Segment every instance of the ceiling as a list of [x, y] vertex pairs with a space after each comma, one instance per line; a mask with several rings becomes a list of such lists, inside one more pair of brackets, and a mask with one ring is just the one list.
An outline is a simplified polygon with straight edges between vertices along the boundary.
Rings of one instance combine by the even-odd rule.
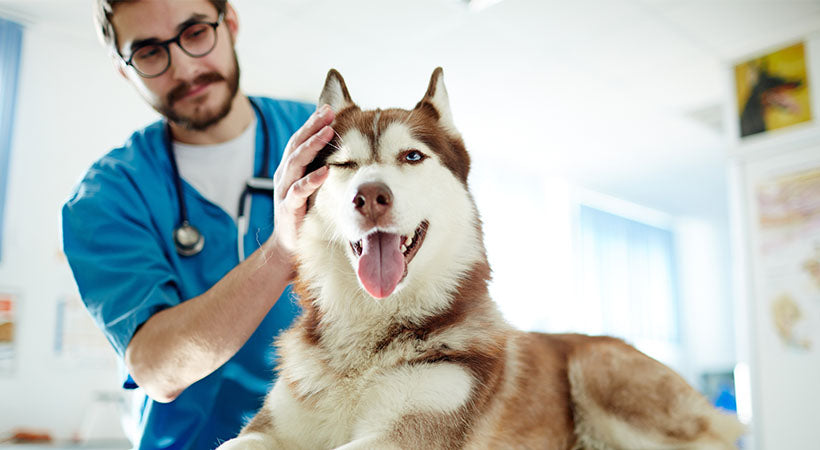
[[[749, 56], [820, 32], [820, 1], [756, 0], [506, 0], [476, 12], [462, 0], [234, 0], [241, 24], [237, 47], [242, 65], [244, 91], [315, 101], [329, 67], [335, 67], [344, 75], [354, 100], [367, 107], [412, 106], [422, 95], [433, 67], [443, 66], [454, 116], [477, 165], [527, 175], [565, 177], [578, 184], [673, 214], [726, 218], [726, 136], [723, 125], [724, 109], [729, 106], [729, 70], [732, 64]], [[34, 25], [46, 25], [95, 45], [90, 16], [90, 0], [0, 0], [0, 12]]]

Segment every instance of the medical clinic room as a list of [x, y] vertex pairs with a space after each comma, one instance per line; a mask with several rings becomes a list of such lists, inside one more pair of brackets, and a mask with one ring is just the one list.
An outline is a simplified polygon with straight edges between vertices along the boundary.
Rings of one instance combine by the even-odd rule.
[[820, 173], [820, 1], [792, 0], [0, 0], [0, 449], [283, 449], [820, 450]]

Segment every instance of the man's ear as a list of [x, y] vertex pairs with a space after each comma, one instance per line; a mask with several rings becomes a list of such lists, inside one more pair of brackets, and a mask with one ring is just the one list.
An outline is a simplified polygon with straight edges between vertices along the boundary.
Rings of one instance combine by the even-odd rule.
[[226, 3], [226, 10], [224, 15], [223, 20], [227, 27], [231, 35], [233, 41], [235, 44], [238, 32], [239, 26], [238, 16], [235, 10], [230, 3]]
[[319, 99], [319, 105], [327, 104], [337, 113], [350, 106], [355, 106], [348, 91], [344, 80], [339, 72], [331, 68], [328, 73], [326, 79], [322, 92]]

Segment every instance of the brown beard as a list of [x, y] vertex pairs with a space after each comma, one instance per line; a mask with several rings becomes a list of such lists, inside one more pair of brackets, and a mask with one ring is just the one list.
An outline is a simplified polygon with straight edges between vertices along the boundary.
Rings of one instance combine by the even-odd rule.
[[[231, 110], [233, 101], [238, 91], [240, 70], [235, 50], [233, 56], [233, 68], [229, 72], [226, 77], [216, 72], [210, 72], [200, 75], [191, 82], [182, 82], [171, 90], [166, 96], [165, 101], [153, 106], [155, 110], [175, 124], [190, 130], [203, 131], [223, 119]], [[226, 82], [229, 90], [228, 97], [215, 113], [200, 117], [183, 116], [174, 110], [173, 105], [187, 94], [191, 87], [199, 84], [221, 82]]]

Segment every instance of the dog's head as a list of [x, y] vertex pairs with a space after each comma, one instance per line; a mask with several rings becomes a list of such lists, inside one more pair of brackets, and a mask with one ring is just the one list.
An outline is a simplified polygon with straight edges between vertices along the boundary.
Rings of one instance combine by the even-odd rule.
[[478, 261], [485, 261], [479, 221], [467, 185], [470, 160], [461, 137], [453, 123], [442, 68], [437, 68], [421, 101], [412, 110], [396, 109], [362, 110], [353, 102], [343, 79], [337, 71], [329, 70], [319, 104], [327, 103], [338, 113], [332, 126], [337, 134], [309, 167], [308, 172], [327, 164], [330, 176], [309, 200], [308, 210], [300, 232], [299, 245], [299, 277], [309, 288], [320, 290], [332, 285], [346, 294], [367, 292], [372, 298], [380, 299], [406, 292], [441, 296], [454, 287], [450, 280], [457, 280]]

